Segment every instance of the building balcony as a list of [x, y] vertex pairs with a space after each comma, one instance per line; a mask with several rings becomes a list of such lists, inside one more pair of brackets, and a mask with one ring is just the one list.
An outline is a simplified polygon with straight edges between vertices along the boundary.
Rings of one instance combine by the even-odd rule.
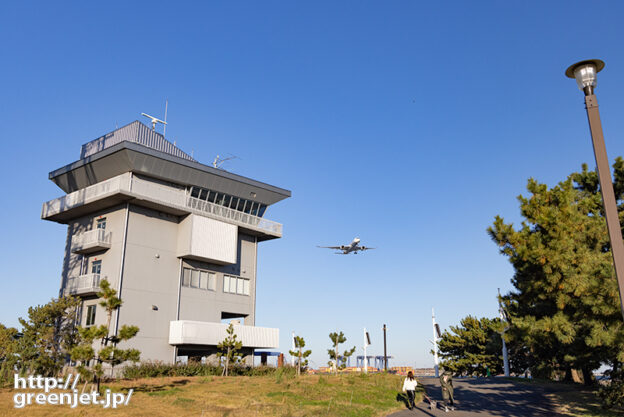
[[[183, 320], [170, 321], [169, 344], [174, 345], [206, 345], [215, 346], [224, 340], [227, 336], [226, 331], [229, 325], [220, 323]], [[268, 328], [235, 324], [234, 328], [237, 339], [241, 341], [244, 347], [268, 349], [275, 349], [279, 348], [279, 329], [273, 328]]]
[[100, 291], [100, 283], [101, 279], [106, 279], [106, 277], [99, 274], [85, 274], [77, 277], [69, 278], [66, 283], [64, 291], [65, 295], [78, 295], [80, 296], [93, 295]]
[[71, 248], [72, 252], [76, 253], [85, 254], [106, 250], [111, 247], [111, 233], [106, 233], [105, 229], [96, 229], [72, 236]]
[[262, 240], [282, 237], [282, 224], [260, 217], [245, 213], [190, 196], [185, 189], [177, 189], [141, 179], [129, 173], [125, 173], [42, 204], [42, 218], [62, 223], [66, 223], [73, 218], [129, 201], [134, 204], [141, 205], [179, 216], [190, 214], [195, 214], [236, 225]]

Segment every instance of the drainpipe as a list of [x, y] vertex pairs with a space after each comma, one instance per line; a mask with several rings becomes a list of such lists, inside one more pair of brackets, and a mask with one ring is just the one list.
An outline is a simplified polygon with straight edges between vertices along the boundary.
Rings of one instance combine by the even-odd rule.
[[[125, 257], [127, 242], [127, 237], [129, 214], [129, 201], [126, 204], [126, 212], [124, 224], [124, 228], [121, 257], [120, 266], [119, 279], [117, 291], [117, 295], [121, 300], [121, 295], [123, 276], [124, 269], [125, 263]], [[119, 323], [120, 307], [118, 307], [116, 311], [116, 316], [114, 334], [116, 337], [118, 333]]]

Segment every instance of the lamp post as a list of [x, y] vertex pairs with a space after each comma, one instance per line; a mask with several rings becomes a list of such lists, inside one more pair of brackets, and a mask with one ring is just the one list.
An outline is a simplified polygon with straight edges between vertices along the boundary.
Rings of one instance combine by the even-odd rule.
[[579, 88], [585, 93], [585, 102], [597, 167], [602, 197], [614, 264], [615, 273], [617, 278], [622, 312], [624, 317], [624, 303], [622, 303], [622, 297], [624, 286], [624, 246], [615, 197], [602, 129], [597, 100], [594, 91], [596, 84], [597, 73], [603, 69], [605, 65], [603, 61], [595, 59], [582, 61], [572, 65], [566, 70], [565, 75], [570, 78], [575, 78]]

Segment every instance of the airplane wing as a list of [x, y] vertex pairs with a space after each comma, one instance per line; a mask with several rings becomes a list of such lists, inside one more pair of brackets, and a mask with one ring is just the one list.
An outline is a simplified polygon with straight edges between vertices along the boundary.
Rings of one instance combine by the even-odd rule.
[[336, 250], [340, 250], [343, 248], [340, 246], [316, 246], [319, 248], [327, 248]]
[[376, 249], [376, 248], [361, 246], [363, 247], [358, 247], [360, 248], [356, 250], [361, 251]]

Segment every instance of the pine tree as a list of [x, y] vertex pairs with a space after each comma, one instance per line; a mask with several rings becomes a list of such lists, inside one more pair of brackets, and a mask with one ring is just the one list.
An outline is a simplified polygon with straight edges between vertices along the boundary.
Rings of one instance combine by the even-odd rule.
[[501, 324], [499, 319], [477, 318], [472, 316], [468, 316], [462, 319], [459, 326], [451, 326], [450, 331], [445, 331], [438, 342], [439, 352], [442, 359], [441, 365], [446, 369], [457, 374], [487, 376], [488, 369], [493, 374], [502, 372], [503, 365], [501, 356], [502, 344], [499, 332]]
[[22, 328], [23, 337], [17, 339], [17, 349], [20, 358], [19, 363], [20, 371], [47, 376], [55, 376], [61, 369], [66, 361], [66, 353], [76, 344], [76, 336], [74, 328], [76, 314], [80, 299], [73, 297], [62, 297], [58, 299], [53, 299], [45, 305], [39, 305], [28, 309], [28, 319], [18, 318]]
[[[560, 373], [570, 380], [573, 370], [582, 370], [584, 383], [592, 383], [592, 371], [605, 362], [616, 366], [624, 360], [624, 328], [621, 316], [617, 283], [615, 279], [597, 174], [583, 165], [582, 172], [572, 174], [564, 181], [551, 188], [530, 178], [527, 188], [531, 197], [518, 196], [524, 220], [518, 229], [498, 215], [488, 232], [503, 254], [508, 257], [515, 271], [512, 283], [515, 288], [504, 300], [517, 336], [522, 339], [528, 351], [528, 359], [534, 375], [550, 377]], [[624, 189], [624, 160], [618, 157], [614, 165], [615, 189], [621, 214]]]
[[302, 351], [305, 346], [305, 342], [303, 337], [295, 336], [295, 345], [296, 351], [289, 351], [289, 354], [297, 358], [297, 375], [299, 376], [301, 372], [301, 368], [307, 366], [308, 362], [307, 358], [312, 353], [311, 350]]
[[228, 376], [230, 366], [238, 364], [242, 359], [242, 354], [239, 352], [242, 348], [242, 342], [237, 340], [237, 336], [235, 333], [234, 327], [231, 322], [226, 330], [227, 336], [223, 341], [219, 343], [217, 347], [219, 351], [216, 356], [221, 360], [221, 358], [225, 358], [225, 362], [222, 375]]
[[[100, 291], [96, 294], [102, 301], [98, 304], [103, 307], [107, 314], [106, 325], [86, 327], [78, 327], [80, 343], [70, 351], [72, 359], [80, 362], [77, 368], [86, 381], [91, 380], [96, 386], [96, 391], [99, 392], [101, 379], [104, 373], [103, 364], [109, 364], [112, 376], [115, 366], [126, 361], [138, 362], [140, 358], [140, 351], [136, 349], [121, 349], [116, 346], [119, 342], [132, 339], [140, 329], [136, 326], [123, 325], [119, 330], [117, 335], [110, 335], [110, 328], [113, 312], [122, 305], [122, 301], [116, 296], [117, 291], [112, 288], [107, 280], [101, 280], [100, 285]], [[93, 346], [96, 340], [100, 340], [100, 348], [96, 351]]]
[[[333, 349], [328, 349], [328, 352], [332, 365], [335, 374], [337, 374], [339, 368], [344, 370], [346, 359], [349, 357], [355, 352], [355, 346], [350, 350], [345, 350], [341, 356], [340, 356], [338, 352], [340, 344], [345, 343], [347, 340], [342, 331], [339, 333], [333, 332], [329, 334], [329, 337], [332, 342]], [[343, 363], [339, 365], [338, 363], [339, 359], [343, 359]]]

